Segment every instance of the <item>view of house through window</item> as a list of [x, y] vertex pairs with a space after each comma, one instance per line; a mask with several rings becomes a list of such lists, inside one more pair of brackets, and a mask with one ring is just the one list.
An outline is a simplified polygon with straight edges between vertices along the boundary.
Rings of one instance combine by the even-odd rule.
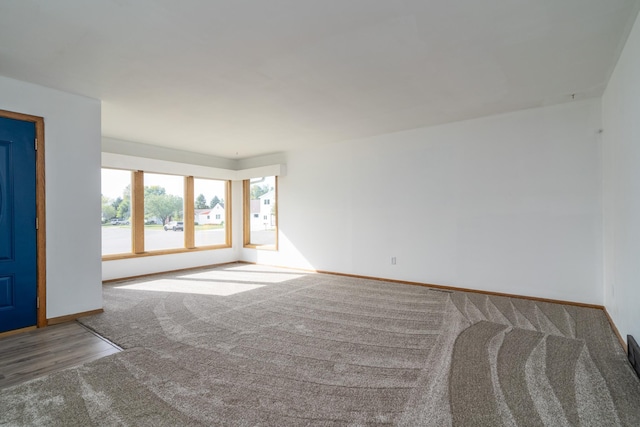
[[145, 222], [144, 233], [145, 251], [184, 248], [184, 177], [180, 176], [144, 173], [144, 214]]
[[194, 208], [195, 246], [202, 246], [223, 245], [226, 241], [226, 230], [228, 220], [226, 215], [227, 209], [226, 202], [227, 198], [227, 182], [218, 180], [204, 179], [194, 178]]
[[131, 171], [108, 169], [102, 169], [101, 174], [102, 212], [102, 254], [107, 255], [131, 252], [132, 248], [131, 219]]
[[265, 248], [273, 249], [277, 248], [277, 182], [275, 176], [250, 179], [244, 183], [245, 211], [245, 237], [244, 242], [246, 246], [257, 246]]

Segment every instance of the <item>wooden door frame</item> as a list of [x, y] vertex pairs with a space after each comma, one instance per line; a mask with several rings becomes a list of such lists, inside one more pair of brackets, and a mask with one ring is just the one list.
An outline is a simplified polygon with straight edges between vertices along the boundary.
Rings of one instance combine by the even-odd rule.
[[37, 282], [37, 327], [42, 327], [47, 326], [46, 309], [46, 215], [45, 203], [46, 201], [45, 194], [45, 162], [44, 119], [43, 117], [36, 116], [13, 112], [0, 109], [0, 117], [35, 123], [36, 144], [36, 213], [38, 225], [36, 230]]

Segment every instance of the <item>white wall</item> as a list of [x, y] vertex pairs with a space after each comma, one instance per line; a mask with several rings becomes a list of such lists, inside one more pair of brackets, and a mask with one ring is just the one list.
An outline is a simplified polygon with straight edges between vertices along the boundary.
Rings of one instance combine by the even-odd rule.
[[[600, 149], [597, 131], [601, 126], [600, 100], [593, 99], [572, 103], [381, 136], [351, 143], [330, 145], [304, 151], [287, 153], [287, 175], [279, 180], [279, 252], [242, 249], [242, 258], [247, 261], [429, 283], [597, 304], [603, 304], [602, 289], [600, 176]], [[391, 257], [397, 257], [397, 265], [391, 265]]]
[[106, 153], [115, 153], [174, 162], [189, 163], [189, 164], [233, 170], [237, 168], [237, 160], [172, 149], [163, 147], [106, 137], [102, 137], [102, 151]]
[[45, 140], [47, 248], [47, 318], [55, 317], [102, 308], [100, 265], [101, 250], [100, 235], [100, 157], [101, 107], [99, 101], [69, 94], [0, 76], [0, 109], [44, 117], [45, 125]]
[[238, 260], [237, 251], [229, 248], [209, 251], [201, 251], [133, 258], [120, 260], [103, 261], [103, 268], [102, 279], [107, 280], [131, 277], [169, 271], [185, 269], [237, 261]]
[[640, 21], [637, 20], [609, 82], [602, 101], [603, 116], [604, 200], [604, 229], [605, 305], [623, 337], [630, 333], [640, 341], [640, 78]]

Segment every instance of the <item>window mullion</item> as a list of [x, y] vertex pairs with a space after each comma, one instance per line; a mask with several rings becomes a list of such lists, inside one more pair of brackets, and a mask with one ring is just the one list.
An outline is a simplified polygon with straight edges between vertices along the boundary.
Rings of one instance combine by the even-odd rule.
[[183, 217], [184, 225], [184, 243], [186, 248], [190, 249], [195, 247], [195, 232], [194, 219], [195, 215], [194, 210], [194, 176], [188, 176], [184, 178], [184, 219]]
[[250, 180], [244, 180], [243, 183], [243, 241], [243, 245], [247, 246], [251, 243], [250, 234], [251, 230], [250, 225], [251, 218], [250, 195]]
[[133, 183], [131, 193], [132, 217], [132, 251], [136, 254], [144, 253], [145, 249], [144, 240], [144, 171], [133, 171]]
[[232, 184], [231, 180], [226, 182], [225, 201], [225, 242], [227, 246], [232, 246], [232, 217], [231, 213], [232, 207]]

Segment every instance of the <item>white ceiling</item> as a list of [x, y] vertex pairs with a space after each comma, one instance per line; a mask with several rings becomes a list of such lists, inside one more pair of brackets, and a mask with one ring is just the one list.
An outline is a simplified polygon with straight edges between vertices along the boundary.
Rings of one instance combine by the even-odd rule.
[[0, 75], [103, 100], [103, 136], [231, 158], [243, 158], [521, 109], [569, 101], [601, 95], [640, 6], [638, 0], [171, 0], [0, 0]]

